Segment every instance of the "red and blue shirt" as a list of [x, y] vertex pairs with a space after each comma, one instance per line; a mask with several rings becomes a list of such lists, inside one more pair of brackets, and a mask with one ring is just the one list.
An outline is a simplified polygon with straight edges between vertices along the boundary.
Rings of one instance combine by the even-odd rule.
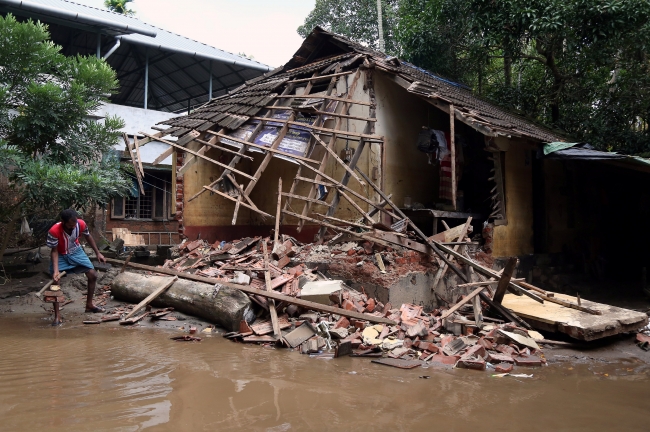
[[82, 220], [78, 219], [75, 227], [70, 234], [65, 232], [62, 222], [57, 223], [48, 231], [47, 240], [47, 246], [51, 248], [57, 248], [59, 254], [64, 255], [71, 254], [77, 251], [81, 246], [79, 240], [80, 234], [89, 235], [89, 231], [86, 223]]

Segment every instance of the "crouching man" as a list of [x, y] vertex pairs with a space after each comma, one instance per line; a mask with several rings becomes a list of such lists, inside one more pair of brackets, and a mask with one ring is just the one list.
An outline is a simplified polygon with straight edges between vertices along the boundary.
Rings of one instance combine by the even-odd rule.
[[[103, 312], [104, 309], [93, 304], [93, 297], [96, 285], [97, 275], [93, 265], [81, 246], [78, 238], [83, 235], [96, 254], [98, 261], [106, 262], [104, 256], [100, 253], [94, 240], [90, 234], [86, 223], [82, 220], [78, 219], [76, 211], [72, 209], [68, 209], [61, 212], [60, 216], [61, 222], [56, 223], [49, 231], [47, 237], [47, 246], [51, 248], [51, 256], [50, 271], [55, 282], [59, 284], [60, 272], [64, 271], [68, 274], [84, 273], [88, 278], [86, 312], [92, 313]], [[61, 321], [57, 304], [55, 304], [55, 316], [53, 325], [58, 325]]]

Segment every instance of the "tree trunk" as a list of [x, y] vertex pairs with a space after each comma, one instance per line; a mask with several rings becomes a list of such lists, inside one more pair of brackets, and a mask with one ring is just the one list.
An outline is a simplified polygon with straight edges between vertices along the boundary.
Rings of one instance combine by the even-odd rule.
[[504, 68], [505, 84], [508, 88], [512, 86], [512, 57], [509, 55], [505, 55], [504, 60]]
[[[207, 320], [229, 331], [238, 331], [241, 320], [245, 318], [247, 322], [252, 322], [255, 317], [249, 297], [241, 291], [223, 286], [217, 286], [186, 280], [180, 279], [151, 303], [158, 307], [172, 307], [180, 312]], [[118, 299], [134, 303], [140, 302], [155, 290], [169, 281], [169, 277], [157, 276], [147, 276], [135, 273], [125, 272], [118, 275], [113, 281], [111, 287], [111, 293]]]
[[6, 231], [4, 237], [0, 246], [0, 261], [2, 261], [5, 252], [8, 244], [9, 240], [13, 234], [13, 233], [17, 219], [14, 217], [15, 215], [11, 217], [10, 221], [7, 225], [6, 227]]

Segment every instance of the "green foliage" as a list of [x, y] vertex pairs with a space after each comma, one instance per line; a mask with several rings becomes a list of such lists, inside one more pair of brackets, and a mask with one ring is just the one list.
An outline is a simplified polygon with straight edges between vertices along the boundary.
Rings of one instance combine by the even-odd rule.
[[128, 7], [127, 3], [133, 2], [133, 0], [104, 0], [104, 4], [107, 9], [114, 12], [125, 15], [133, 15], [136, 13]]
[[[469, 85], [480, 95], [530, 118], [563, 131], [576, 140], [587, 141], [601, 149], [635, 153], [650, 152], [650, 62], [648, 58], [650, 47], [650, 3], [646, 0], [399, 0], [391, 3], [393, 14], [388, 32], [393, 35], [391, 49], [407, 61]], [[354, 40], [372, 45], [376, 34], [363, 30], [373, 25], [370, 8], [360, 9], [361, 0], [317, 1], [315, 8], [298, 32], [304, 35], [312, 24], [323, 25]]]
[[[316, 0], [315, 8], [307, 17], [304, 24], [298, 28], [298, 33], [305, 38], [317, 25], [327, 30], [346, 36], [373, 49], [378, 49], [378, 16], [376, 0], [351, 0], [347, 1], [335, 0]], [[397, 26], [397, 10], [398, 0], [382, 0], [382, 8], [385, 49], [387, 53], [395, 54], [398, 52], [394, 32]]]
[[115, 72], [102, 60], [91, 57], [64, 57], [59, 47], [51, 43], [46, 25], [32, 22], [18, 23], [13, 16], [9, 15], [4, 18], [0, 17], [0, 130], [0, 174], [8, 178], [15, 197], [14, 204], [0, 210], [0, 223], [19, 214], [28, 214], [39, 208], [58, 208], [67, 207], [88, 208], [91, 204], [107, 202], [112, 196], [127, 194], [131, 181], [121, 172], [118, 159], [112, 157], [112, 148], [117, 141], [124, 123], [120, 118], [108, 117], [101, 123], [88, 117], [117, 87]]

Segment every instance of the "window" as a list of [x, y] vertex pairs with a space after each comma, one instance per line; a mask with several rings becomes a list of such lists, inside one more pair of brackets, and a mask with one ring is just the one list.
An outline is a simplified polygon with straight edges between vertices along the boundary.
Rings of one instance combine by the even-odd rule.
[[114, 198], [112, 202], [111, 211], [111, 219], [165, 220], [173, 219], [172, 207], [171, 178], [171, 172], [154, 171], [150, 172], [145, 171], [145, 175], [143, 179], [144, 194], [140, 193], [139, 188], [135, 179], [131, 196], [125, 197]]

